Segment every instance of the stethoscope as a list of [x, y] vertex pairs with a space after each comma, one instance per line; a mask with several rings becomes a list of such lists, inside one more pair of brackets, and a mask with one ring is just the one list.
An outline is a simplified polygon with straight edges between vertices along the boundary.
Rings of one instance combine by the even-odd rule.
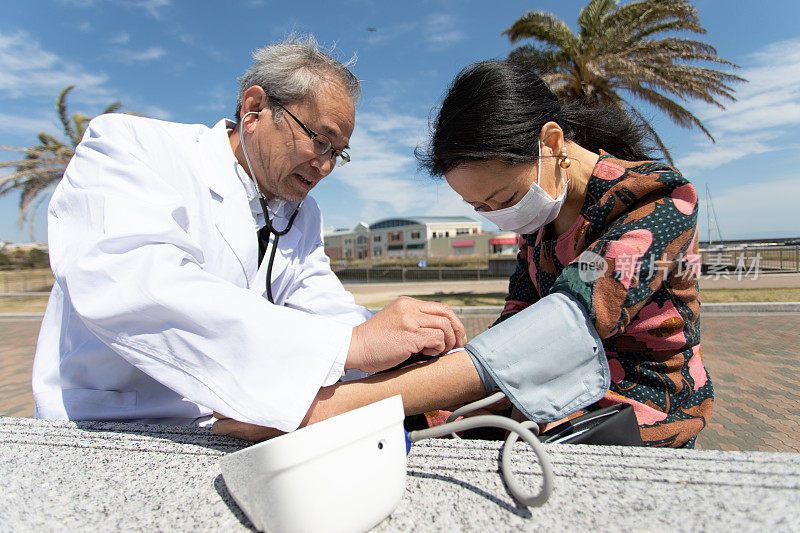
[[[258, 116], [259, 112], [250, 111], [241, 117], [240, 128], [241, 146], [250, 172], [250, 176], [254, 183], [258, 194], [258, 198], [262, 209], [265, 221], [265, 226], [258, 231], [259, 258], [263, 257], [269, 242], [269, 236], [274, 235], [273, 245], [270, 254], [267, 265], [266, 280], [266, 288], [268, 301], [274, 304], [274, 300], [271, 287], [272, 270], [279, 239], [282, 236], [288, 233], [291, 229], [298, 213], [303, 204], [303, 200], [297, 205], [289, 219], [288, 223], [284, 229], [280, 231], [276, 230], [272, 224], [272, 220], [269, 217], [265, 197], [261, 191], [253, 171], [246, 148], [244, 140], [244, 121], [247, 116], [253, 114]], [[266, 236], [262, 235], [266, 229]]]

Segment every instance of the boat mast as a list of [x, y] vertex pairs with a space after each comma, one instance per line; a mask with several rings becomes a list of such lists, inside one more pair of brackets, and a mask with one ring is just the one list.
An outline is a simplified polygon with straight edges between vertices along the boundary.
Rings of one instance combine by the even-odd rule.
[[711, 220], [712, 214], [720, 243], [724, 242], [719, 225], [719, 223], [711, 195], [709, 185], [706, 183], [706, 201], [707, 205], [706, 209], [707, 213], [707, 230], [709, 247], [711, 244]]

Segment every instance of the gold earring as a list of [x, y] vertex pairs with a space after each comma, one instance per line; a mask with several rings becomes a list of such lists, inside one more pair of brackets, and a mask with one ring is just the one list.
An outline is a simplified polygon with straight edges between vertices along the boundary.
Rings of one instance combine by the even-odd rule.
[[566, 147], [562, 147], [559, 157], [560, 157], [559, 166], [563, 169], [567, 169], [571, 165], [571, 161], [568, 157], [567, 155], [567, 151]]

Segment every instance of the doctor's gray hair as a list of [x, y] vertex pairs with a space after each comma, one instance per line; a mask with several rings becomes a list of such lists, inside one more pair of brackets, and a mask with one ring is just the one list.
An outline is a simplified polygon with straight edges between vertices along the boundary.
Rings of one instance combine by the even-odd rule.
[[359, 99], [361, 93], [360, 82], [348, 67], [355, 63], [355, 56], [344, 64], [328, 55], [333, 50], [322, 51], [313, 35], [293, 35], [286, 38], [284, 42], [264, 47], [253, 52], [254, 63], [239, 80], [240, 87], [237, 102], [235, 118], [237, 123], [240, 119], [243, 95], [247, 88], [256, 85], [261, 86], [272, 101], [272, 110], [276, 123], [281, 121], [283, 114], [277, 103], [284, 105], [306, 100], [314, 94], [320, 85], [334, 81], [339, 83], [350, 95], [354, 103]]

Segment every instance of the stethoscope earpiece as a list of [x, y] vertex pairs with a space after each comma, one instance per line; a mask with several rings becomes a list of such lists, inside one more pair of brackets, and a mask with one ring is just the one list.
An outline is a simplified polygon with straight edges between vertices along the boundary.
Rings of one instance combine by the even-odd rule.
[[[240, 142], [250, 174], [250, 176], [256, 188], [265, 221], [265, 229], [274, 236], [273, 244], [269, 259], [266, 276], [266, 282], [267, 296], [270, 303], [274, 303], [271, 287], [271, 274], [279, 237], [284, 235], [289, 232], [299, 211], [303, 204], [302, 199], [290, 217], [287, 225], [283, 230], [278, 231], [273, 227], [272, 222], [269, 216], [265, 198], [261, 191], [252, 168], [247, 151], [244, 139], [244, 132], [243, 123], [247, 116], [253, 114], [258, 117], [260, 112], [252, 111], [244, 114], [241, 119], [240, 123], [242, 127], [240, 130]], [[268, 244], [268, 237], [264, 244], [265, 249]]]

